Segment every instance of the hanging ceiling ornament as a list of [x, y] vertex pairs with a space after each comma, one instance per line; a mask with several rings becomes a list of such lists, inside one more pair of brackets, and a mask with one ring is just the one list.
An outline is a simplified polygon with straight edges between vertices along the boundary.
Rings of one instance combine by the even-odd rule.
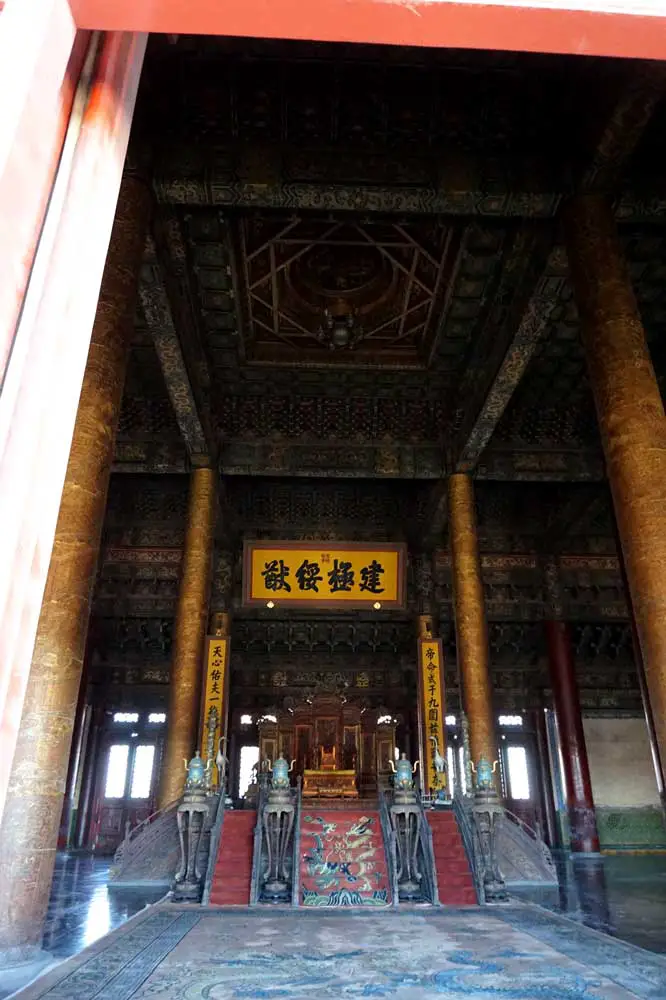
[[353, 349], [362, 338], [363, 331], [354, 312], [343, 308], [343, 310], [336, 309], [335, 312], [328, 309], [324, 309], [323, 320], [317, 332], [317, 339], [328, 346], [332, 350]]

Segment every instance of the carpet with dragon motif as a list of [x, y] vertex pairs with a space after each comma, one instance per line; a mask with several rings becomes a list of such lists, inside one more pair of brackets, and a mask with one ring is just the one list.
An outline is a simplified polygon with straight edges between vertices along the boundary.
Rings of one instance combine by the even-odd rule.
[[380, 820], [378, 812], [330, 811], [304, 812], [301, 824], [301, 867], [300, 888], [302, 905], [312, 907], [385, 907], [391, 903], [390, 887]]

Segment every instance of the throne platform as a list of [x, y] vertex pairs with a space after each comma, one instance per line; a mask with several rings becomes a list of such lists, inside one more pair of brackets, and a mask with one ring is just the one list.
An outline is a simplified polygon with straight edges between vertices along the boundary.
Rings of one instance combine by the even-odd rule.
[[304, 799], [353, 799], [376, 794], [378, 788], [388, 784], [390, 772], [389, 760], [394, 757], [395, 729], [394, 723], [379, 722], [380, 713], [365, 710], [361, 705], [335, 695], [318, 695], [286, 711], [277, 710], [276, 714], [259, 721], [260, 749], [261, 759], [273, 760], [280, 754], [286, 759], [295, 761], [294, 774], [302, 778], [302, 794]]

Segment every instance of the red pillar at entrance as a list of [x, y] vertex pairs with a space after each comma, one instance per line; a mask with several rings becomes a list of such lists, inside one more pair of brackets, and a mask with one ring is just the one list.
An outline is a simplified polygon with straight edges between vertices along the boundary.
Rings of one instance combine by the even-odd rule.
[[77, 32], [68, 0], [35, 0], [25, 3], [13, 1], [3, 10], [0, 36], [0, 234], [0, 385], [3, 377], [46, 208], [72, 107], [76, 86], [89, 38], [89, 32]]
[[52, 196], [45, 223], [51, 237], [43, 235], [34, 265], [0, 399], [0, 711], [0, 808], [1, 812], [17, 736], [85, 366], [123, 168], [147, 36], [112, 34], [102, 37], [94, 72], [76, 121], [69, 125], [79, 131], [71, 160], [61, 163], [55, 184], [62, 197]]
[[593, 853], [599, 851], [599, 841], [577, 684], [569, 626], [562, 621], [546, 621], [545, 626], [552, 691], [559, 736], [566, 791], [566, 798], [570, 827], [571, 849], [573, 853]]

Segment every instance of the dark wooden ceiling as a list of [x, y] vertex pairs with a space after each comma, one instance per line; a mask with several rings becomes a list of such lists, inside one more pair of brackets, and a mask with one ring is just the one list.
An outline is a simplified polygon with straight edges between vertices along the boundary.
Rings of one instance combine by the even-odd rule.
[[[120, 620], [141, 645], [141, 620], [149, 648], [166, 648], [176, 596], [188, 468], [206, 461], [218, 463], [223, 484], [218, 550], [235, 553], [244, 534], [406, 538], [415, 552], [438, 552], [437, 596], [445, 620], [450, 617], [450, 573], [446, 563], [446, 473], [457, 470], [475, 474], [489, 617], [496, 625], [543, 616], [542, 559], [557, 557], [572, 619], [603, 630], [627, 620], [603, 461], [558, 220], [561, 203], [575, 190], [601, 190], [612, 200], [658, 376], [666, 390], [666, 184], [658, 167], [666, 150], [666, 110], [662, 68], [628, 62], [491, 53], [417, 51], [180, 37], [151, 39], [137, 109], [131, 155], [150, 163], [156, 209], [147, 246], [107, 518], [105, 551], [96, 603], [98, 628], [116, 636]], [[235, 580], [235, 554], [219, 579]], [[524, 630], [520, 656], [535, 646]]]

